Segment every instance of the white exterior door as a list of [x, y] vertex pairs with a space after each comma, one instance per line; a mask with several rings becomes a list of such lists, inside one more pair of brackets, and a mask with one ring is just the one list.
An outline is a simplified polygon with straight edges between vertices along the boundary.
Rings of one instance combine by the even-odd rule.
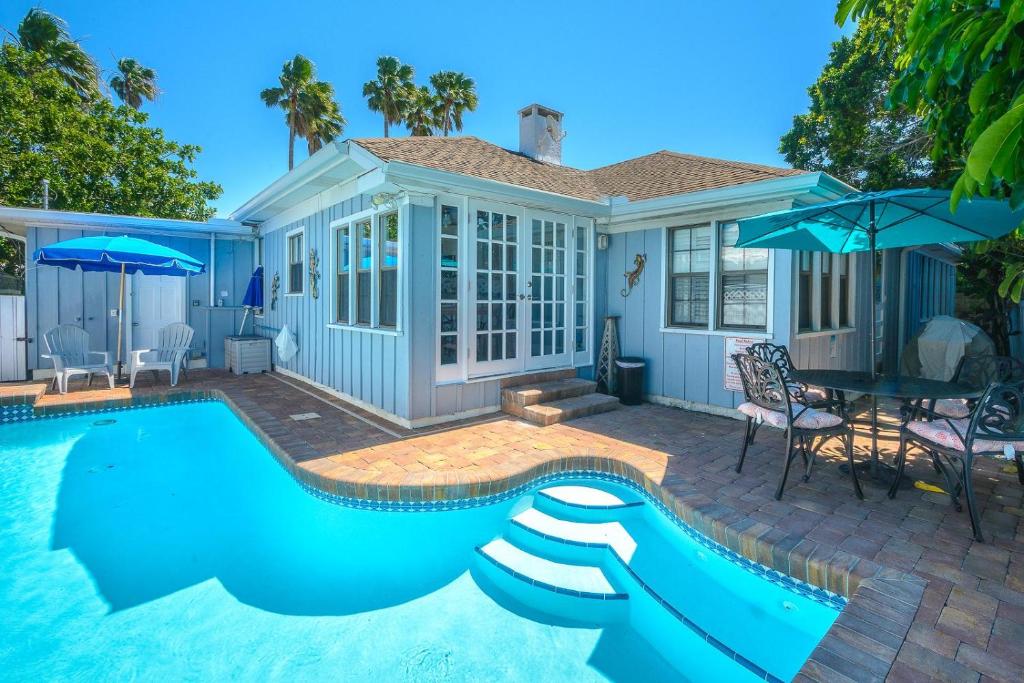
[[146, 275], [137, 272], [132, 278], [131, 315], [132, 326], [130, 343], [132, 349], [154, 348], [157, 344], [159, 331], [168, 324], [185, 321], [185, 277]]
[[524, 211], [518, 207], [482, 202], [469, 202], [469, 293], [471, 332], [468, 340], [469, 376], [496, 375], [572, 365], [575, 332], [572, 303], [574, 243], [572, 217], [558, 214]]
[[26, 343], [25, 296], [16, 295], [0, 295], [0, 381], [20, 381], [26, 379]]
[[469, 375], [474, 376], [512, 373], [523, 370], [522, 310], [525, 296], [520, 268], [523, 228], [521, 209], [502, 205], [471, 202], [469, 216], [470, 247], [469, 262], [470, 319], [472, 332], [469, 336]]
[[569, 258], [573, 245], [573, 217], [556, 214], [529, 212], [525, 239], [524, 256], [525, 283], [528, 312], [526, 318], [527, 350], [526, 367], [531, 370], [572, 365], [572, 331], [566, 322], [570, 320], [569, 305], [570, 297]]

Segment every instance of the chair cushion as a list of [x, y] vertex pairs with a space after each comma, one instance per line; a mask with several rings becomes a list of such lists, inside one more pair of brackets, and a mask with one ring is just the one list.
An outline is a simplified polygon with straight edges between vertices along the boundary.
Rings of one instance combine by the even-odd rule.
[[947, 417], [959, 419], [969, 417], [970, 413], [970, 408], [966, 399], [940, 399], [936, 401], [933, 411], [938, 414]]
[[[964, 452], [965, 446], [959, 434], [967, 434], [969, 419], [941, 419], [932, 421], [916, 420], [909, 422], [906, 427], [908, 431], [925, 440], [940, 446]], [[981, 439], [976, 438], [973, 443], [973, 452], [977, 453], [1002, 454], [1008, 445], [1012, 449], [1017, 448], [1017, 442]]]
[[827, 389], [820, 387], [812, 386], [808, 386], [804, 393], [806, 400], [814, 402], [828, 400], [829, 396]]
[[[797, 416], [793, 425], [802, 429], [824, 429], [842, 425], [843, 419], [839, 416], [797, 404], [792, 406], [793, 414]], [[767, 409], [750, 402], [741, 403], [737, 408], [742, 414], [781, 429], [785, 429], [789, 425], [784, 412]]]

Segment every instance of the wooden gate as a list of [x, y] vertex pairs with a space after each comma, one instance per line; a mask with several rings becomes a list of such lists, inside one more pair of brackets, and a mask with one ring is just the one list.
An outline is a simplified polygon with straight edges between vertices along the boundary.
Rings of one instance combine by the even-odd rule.
[[25, 297], [14, 295], [0, 295], [0, 381], [20, 381], [26, 379], [26, 372], [27, 342], [25, 315]]

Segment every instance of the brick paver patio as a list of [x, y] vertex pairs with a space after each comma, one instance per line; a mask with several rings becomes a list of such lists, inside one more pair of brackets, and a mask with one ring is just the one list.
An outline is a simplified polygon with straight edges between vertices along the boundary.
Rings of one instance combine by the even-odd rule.
[[[744, 430], [740, 421], [652, 405], [633, 407], [544, 428], [502, 415], [416, 431], [399, 428], [309, 386], [274, 375], [237, 377], [218, 371], [197, 371], [176, 392], [212, 391], [226, 400], [262, 436], [297, 478], [334, 494], [384, 500], [431, 500], [486, 495], [518, 486], [541, 474], [573, 469], [599, 469], [625, 476], [647, 487], [692, 526], [744, 555], [804, 580], [851, 597], [849, 604], [803, 670], [804, 681], [886, 680], [1022, 681], [1024, 674], [1024, 489], [1002, 463], [984, 461], [976, 471], [975, 481], [987, 544], [974, 543], [966, 512], [957, 513], [945, 495], [909, 488], [890, 501], [881, 489], [865, 485], [866, 501], [856, 501], [848, 478], [837, 472], [838, 452], [823, 453], [808, 483], [792, 474], [783, 500], [772, 498], [781, 468], [783, 443], [777, 432], [762, 429], [740, 475], [734, 469]], [[74, 390], [66, 396], [44, 395], [35, 402], [37, 411], [50, 412], [144, 400], [159, 400], [175, 393], [142, 380], [135, 390]], [[38, 389], [0, 385], [0, 405], [40, 393]], [[910, 477], [940, 483], [925, 459], [915, 458], [907, 466]], [[290, 415], [317, 412], [321, 418], [294, 422]], [[883, 440], [882, 448], [893, 452], [893, 442]]]

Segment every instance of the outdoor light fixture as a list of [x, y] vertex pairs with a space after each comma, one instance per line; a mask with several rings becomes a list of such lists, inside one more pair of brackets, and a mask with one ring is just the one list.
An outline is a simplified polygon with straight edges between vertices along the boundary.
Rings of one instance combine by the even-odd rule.
[[609, 246], [610, 240], [610, 235], [606, 233], [599, 233], [597, 236], [597, 246], [598, 250], [607, 250]]
[[374, 194], [371, 198], [371, 203], [375, 209], [387, 208], [391, 208], [393, 207], [398, 196], [394, 193], [382, 192]]

